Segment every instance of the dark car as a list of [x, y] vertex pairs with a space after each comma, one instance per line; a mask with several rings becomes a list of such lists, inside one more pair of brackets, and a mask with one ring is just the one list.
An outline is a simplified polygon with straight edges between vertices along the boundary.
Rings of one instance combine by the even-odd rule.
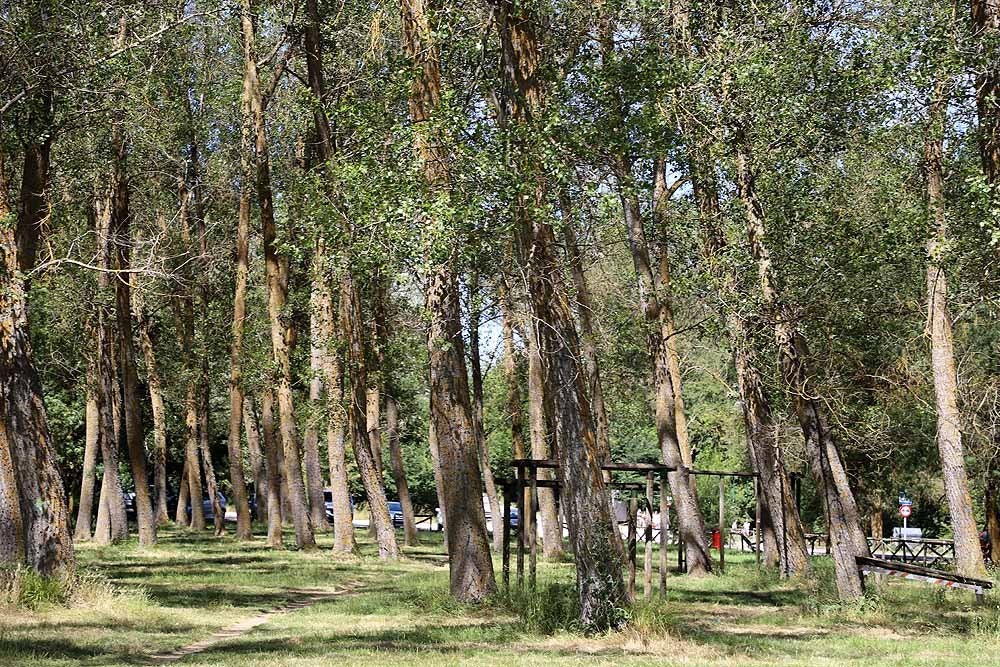
[[[326, 521], [332, 525], [334, 522], [333, 497], [331, 489], [328, 488], [323, 490]], [[353, 502], [349, 497], [352, 513], [354, 508]]]
[[404, 521], [401, 503], [398, 501], [390, 501], [387, 503], [390, 517], [395, 528], [401, 527], [404, 525]]
[[[213, 504], [210, 498], [206, 496], [203, 500], [202, 506], [203, 508], [203, 515], [206, 522], [214, 521], [214, 511]], [[227, 507], [227, 501], [225, 497], [221, 492], [217, 492], [218, 500], [224, 515]], [[191, 513], [191, 505], [188, 503], [187, 510], [189, 517]]]

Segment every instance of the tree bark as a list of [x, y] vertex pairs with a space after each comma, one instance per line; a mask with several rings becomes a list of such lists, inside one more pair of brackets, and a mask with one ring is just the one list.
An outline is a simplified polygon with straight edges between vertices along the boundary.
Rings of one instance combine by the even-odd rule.
[[[433, 419], [430, 419], [428, 426], [428, 441], [435, 481], [435, 485], [441, 524], [447, 526], [447, 520], [444, 485], [444, 478], [442, 472], [437, 437]], [[451, 553], [448, 541], [448, 534], [447, 530], [443, 530], [443, 546], [445, 553], [450, 554]], [[433, 396], [430, 396], [430, 402], [433, 403]], [[433, 414], [433, 406], [431, 405], [431, 414]]]
[[986, 520], [986, 529], [990, 539], [990, 558], [994, 564], [1000, 563], [1000, 512], [998, 512], [998, 502], [1000, 502], [1000, 494], [998, 494], [998, 486], [994, 471], [990, 469], [985, 488], [985, 496], [984, 500]]
[[403, 529], [405, 546], [419, 546], [420, 542], [414, 515], [413, 507], [409, 492], [402, 455], [399, 429], [398, 406], [391, 388], [387, 387], [385, 403], [386, 407], [386, 427], [392, 470], [397, 490], [397, 496], [401, 505], [404, 523]]
[[520, 375], [518, 371], [518, 358], [514, 338], [514, 316], [507, 289], [503, 286], [500, 300], [502, 309], [502, 334], [504, 345], [503, 370], [507, 388], [507, 402], [508, 416], [511, 426], [512, 453], [514, 458], [524, 458], [526, 454], [523, 427], [523, 416]]
[[85, 446], [79, 504], [73, 538], [74, 542], [90, 541], [92, 534], [92, 526], [93, 504], [96, 480], [96, 466], [99, 447], [100, 421], [100, 413], [97, 384], [100, 380], [96, 355], [93, 351], [88, 356], [86, 381]]
[[278, 370], [277, 383], [277, 396], [280, 436], [284, 457], [285, 477], [289, 492], [288, 497], [295, 529], [297, 548], [305, 550], [315, 549], [316, 545], [307, 504], [296, 431], [292, 387], [291, 349], [293, 337], [293, 324], [285, 311], [288, 294], [288, 257], [278, 252], [269, 160], [269, 149], [256, 61], [254, 14], [251, 0], [242, 0], [241, 23], [245, 56], [245, 88], [249, 89], [248, 96], [252, 122], [255, 133], [255, 147], [257, 159], [257, 189], [263, 233], [268, 305], [273, 360]]
[[374, 527], [380, 558], [395, 559], [399, 554], [394, 528], [388, 510], [383, 483], [376, 469], [367, 426], [367, 368], [364, 341], [362, 334], [360, 296], [349, 271], [345, 271], [341, 285], [340, 305], [342, 329], [345, 333], [350, 367], [350, 390], [347, 398], [349, 427], [356, 461], [369, 506], [371, 523]]
[[268, 545], [273, 548], [279, 548], [283, 547], [282, 526], [282, 466], [280, 460], [280, 444], [276, 437], [274, 425], [274, 401], [273, 390], [268, 389], [263, 393], [261, 419], [266, 466], [267, 486], [267, 500], [266, 504], [268, 529]]
[[303, 445], [307, 493], [309, 501], [310, 517], [314, 530], [324, 532], [329, 530], [325, 511], [323, 489], [323, 479], [319, 453], [319, 434], [324, 404], [323, 398], [324, 386], [324, 369], [329, 363], [328, 335], [324, 331], [322, 310], [326, 278], [324, 266], [326, 261], [325, 252], [321, 246], [324, 242], [322, 238], [317, 238], [312, 271], [310, 297], [310, 371], [309, 398], [311, 409], [303, 441]]
[[[528, 409], [531, 458], [538, 460], [555, 458], [549, 430], [553, 409], [551, 391], [546, 382], [546, 371], [542, 357], [542, 347], [539, 335], [539, 327], [533, 316], [529, 315], [525, 328], [528, 333]], [[536, 532], [540, 526], [544, 556], [551, 560], [559, 560], [562, 554], [562, 526], [553, 489], [537, 488], [538, 527], [535, 526], [535, 516], [526, 517], [526, 527]], [[550, 469], [540, 469], [536, 472], [538, 480], [551, 480], [556, 478]]]
[[248, 455], [254, 490], [258, 519], [262, 516], [267, 517], [267, 507], [268, 485], [264, 452], [262, 445], [260, 427], [254, 399], [250, 394], [244, 394], [243, 420], [245, 435], [247, 442]]
[[134, 487], [134, 505], [136, 513], [140, 546], [153, 546], [156, 542], [156, 525], [153, 514], [146, 463], [145, 438], [140, 399], [141, 395], [135, 356], [132, 309], [130, 261], [132, 239], [128, 176], [126, 163], [128, 151], [126, 137], [117, 121], [112, 131], [113, 168], [112, 176], [111, 233], [116, 245], [116, 297], [120, 371], [123, 380], [125, 433]]
[[942, 80], [935, 88], [935, 94], [929, 109], [929, 127], [924, 146], [923, 165], [930, 221], [930, 237], [927, 243], [927, 258], [926, 277], [928, 313], [927, 320], [937, 417], [937, 440], [945, 491], [948, 501], [955, 551], [956, 570], [963, 576], [982, 578], [986, 576], [965, 465], [961, 428], [961, 417], [958, 406], [958, 386], [954, 352], [952, 324], [948, 309], [948, 287], [943, 255], [947, 252], [948, 234], [942, 160], [942, 150], [947, 97]]
[[471, 367], [472, 389], [472, 413], [482, 476], [491, 514], [493, 550], [498, 553], [502, 551], [503, 536], [502, 532], [503, 522], [502, 508], [497, 491], [493, 473], [483, 420], [483, 378], [480, 355], [479, 330], [482, 317], [482, 309], [480, 304], [479, 277], [477, 272], [471, 272], [468, 285], [470, 304], [469, 336], [470, 344], [469, 358]]
[[595, 431], [598, 447], [606, 462], [610, 462], [611, 456], [609, 434], [609, 424], [604, 401], [596, 336], [593, 324], [593, 301], [583, 264], [572, 206], [568, 196], [564, 193], [560, 193], [560, 207], [563, 218], [564, 243], [575, 290], [577, 316], [581, 335], [581, 350], [583, 357], [591, 406], [595, 424]]
[[758, 266], [758, 273], [763, 301], [772, 321], [782, 374], [788, 387], [805, 440], [806, 455], [829, 515], [829, 529], [839, 595], [843, 600], [862, 596], [862, 584], [855, 560], [856, 556], [870, 556], [870, 548], [861, 526], [860, 517], [838, 446], [828, 425], [823, 399], [809, 387], [808, 349], [804, 338], [794, 325], [790, 309], [782, 302], [776, 283], [770, 253], [765, 241], [765, 216], [763, 207], [756, 193], [754, 177], [741, 144], [741, 137], [737, 137], [736, 158], [739, 195], [746, 211], [747, 231], [751, 253]]
[[[430, 268], [426, 277], [426, 303], [431, 316], [427, 336], [430, 365], [431, 418], [435, 431], [442, 481], [449, 549], [451, 595], [460, 601], [479, 602], [494, 593], [496, 588], [481, 496], [480, 458], [469, 392], [461, 318], [457, 272], [458, 257], [455, 248], [431, 248], [428, 257]], [[402, 0], [404, 51], [418, 71], [411, 83], [409, 102], [410, 117], [415, 129], [415, 150], [422, 169], [424, 182], [431, 196], [438, 200], [449, 198], [448, 155], [445, 132], [434, 126], [433, 116], [441, 104], [442, 89], [439, 51], [432, 25], [431, 7], [422, 0]], [[424, 221], [429, 227], [441, 222], [429, 217]]]
[[763, 514], [771, 531], [781, 573], [785, 576], [802, 574], [808, 570], [809, 564], [804, 532], [794, 499], [781, 448], [776, 440], [776, 431], [770, 403], [756, 357], [752, 328], [737, 307], [748, 299], [735, 271], [726, 260], [728, 245], [720, 224], [721, 216], [715, 179], [691, 149], [689, 170], [699, 214], [706, 259], [720, 294], [720, 309], [725, 320], [736, 375], [746, 434], [749, 457], [752, 468], [758, 475]]
[[[545, 209], [546, 188], [538, 156], [528, 147], [516, 143], [514, 164], [522, 179], [534, 185], [534, 201], [519, 197], [515, 205], [515, 220], [520, 249], [528, 275], [528, 288], [533, 314], [538, 325], [541, 350], [546, 360], [546, 387], [551, 387], [556, 456], [560, 466], [563, 502], [575, 558], [581, 622], [589, 631], [618, 627], [625, 621], [621, 611], [630, 600], [622, 577], [623, 564], [614, 535], [615, 529], [601, 467], [601, 455], [598, 449], [579, 360], [579, 341], [555, 249], [553, 228], [537, 213]], [[506, 84], [511, 93], [508, 116], [524, 130], [531, 130], [545, 100], [540, 80], [541, 50], [537, 35], [537, 20], [530, 7], [507, 0], [495, 0]]]
[[167, 445], [167, 416], [162, 381], [159, 373], [148, 315], [137, 291], [134, 295], [135, 309], [137, 313], [139, 337], [144, 356], [147, 384], [149, 389], [153, 423], [154, 442], [152, 455], [155, 498], [153, 510], [155, 524], [160, 525], [170, 522], [167, 501], [167, 474], [166, 467]]
[[[332, 277], [327, 266], [328, 240], [321, 231], [317, 240], [317, 264], [320, 274], [318, 286], [319, 334], [325, 345], [323, 371], [327, 392], [327, 437], [328, 459], [334, 520], [334, 552], [352, 553], [355, 548], [353, 520], [346, 461], [346, 418], [343, 405], [343, 366], [336, 337], [333, 293], [330, 288]], [[335, 143], [324, 105], [326, 93], [323, 75], [321, 31], [321, 18], [317, 0], [306, 0], [307, 24], [305, 34], [307, 72], [311, 91], [315, 99], [313, 114], [317, 145], [320, 151], [323, 170], [327, 167], [335, 152]]]
[[970, 4], [974, 33], [977, 42], [984, 46], [983, 61], [976, 80], [976, 97], [979, 126], [977, 135], [979, 142], [982, 167], [987, 184], [995, 188], [1000, 181], [1000, 64], [997, 60], [995, 50], [995, 39], [1000, 30], [1000, 3], [995, 0], [970, 0]]

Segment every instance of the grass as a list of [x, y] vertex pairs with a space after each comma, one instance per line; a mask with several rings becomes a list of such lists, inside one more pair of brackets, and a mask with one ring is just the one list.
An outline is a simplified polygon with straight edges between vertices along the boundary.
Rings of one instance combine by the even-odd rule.
[[1000, 655], [1000, 609], [995, 600], [976, 608], [972, 594], [893, 580], [859, 603], [836, 604], [826, 559], [815, 559], [815, 577], [783, 582], [741, 554], [727, 554], [727, 574], [697, 579], [671, 575], [665, 598], [638, 602], [627, 630], [589, 638], [575, 631], [572, 564], [539, 563], [539, 593], [502, 596], [476, 609], [460, 605], [447, 596], [448, 572], [437, 535], [422, 534], [429, 545], [407, 550], [405, 560], [381, 564], [361, 529], [362, 555], [337, 559], [325, 548], [317, 553], [267, 550], [261, 539], [252, 544], [165, 529], [155, 549], [141, 549], [134, 543], [102, 548], [84, 544], [78, 551], [82, 572], [64, 596], [42, 587], [27, 606], [0, 600], [0, 665], [148, 665], [147, 657], [195, 642], [231, 624], [298, 597], [294, 589], [354, 590], [277, 617], [245, 634], [228, 638], [202, 652], [184, 657], [178, 664], [227, 667], [308, 667], [322, 665], [637, 665], [877, 665], [881, 666], [1000, 664], [993, 656]]

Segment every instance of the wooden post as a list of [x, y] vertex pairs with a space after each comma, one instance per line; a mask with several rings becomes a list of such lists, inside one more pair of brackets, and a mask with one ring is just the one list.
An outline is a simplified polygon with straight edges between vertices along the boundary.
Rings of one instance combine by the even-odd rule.
[[505, 594], [509, 594], [510, 574], [510, 538], [511, 516], [511, 491], [509, 484], [505, 483], [503, 487], [503, 525], [502, 548], [502, 561], [503, 585]]
[[536, 587], [537, 557], [537, 529], [535, 525], [535, 509], [537, 501], [537, 466], [532, 466], [529, 472], [530, 488], [528, 506], [531, 519], [531, 528], [529, 536], [530, 551], [529, 572], [529, 587], [533, 592]]
[[517, 502], [519, 513], [519, 518], [517, 536], [517, 561], [516, 565], [517, 573], [517, 586], [519, 591], [523, 589], [524, 577], [525, 526], [528, 519], [525, 504], [525, 498], [524, 471], [522, 465], [517, 465], [516, 480]]
[[667, 527], [669, 507], [667, 501], [667, 491], [666, 472], [661, 472], [659, 481], [660, 533], [659, 541], [660, 551], [659, 576], [660, 580], [660, 598], [665, 597], [668, 565], [667, 558], [668, 545], [667, 534]]
[[654, 484], [653, 471], [647, 472], [646, 483], [646, 510], [648, 518], [644, 533], [644, 544], [645, 548], [644, 559], [644, 598], [648, 600], [652, 594], [653, 535], [653, 500]]
[[628, 504], [628, 569], [629, 573], [628, 584], [628, 594], [630, 599], [634, 599], [635, 595], [636, 567], [636, 539], [637, 527], [636, 523], [637, 515], [637, 502], [633, 497]]
[[726, 528], [725, 505], [725, 477], [721, 475], [719, 477], [719, 534], [720, 538], [719, 549], [719, 565], [720, 573], [724, 573], [725, 567], [725, 548]]
[[755, 503], [755, 551], [756, 561], [758, 565], [761, 563], [761, 523], [762, 511], [760, 497], [760, 485], [759, 478], [754, 477]]

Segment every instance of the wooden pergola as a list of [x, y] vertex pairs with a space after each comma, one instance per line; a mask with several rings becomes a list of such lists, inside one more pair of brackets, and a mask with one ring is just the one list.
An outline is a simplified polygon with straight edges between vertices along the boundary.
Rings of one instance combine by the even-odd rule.
[[[536, 585], [537, 559], [537, 531], [534, 525], [535, 512], [538, 506], [537, 493], [539, 488], [552, 488], [557, 500], [562, 487], [559, 462], [551, 459], [530, 459], [522, 458], [511, 461], [516, 473], [514, 480], [497, 480], [503, 490], [503, 535], [502, 572], [504, 591], [510, 591], [511, 526], [511, 508], [515, 498], [519, 514], [517, 530], [516, 576], [518, 589], [524, 586], [526, 551], [528, 556], [528, 584], [533, 591]], [[611, 462], [600, 467], [608, 475], [607, 488], [644, 492], [645, 507], [651, 517], [657, 495], [660, 517], [659, 548], [659, 579], [661, 596], [665, 592], [668, 567], [667, 558], [667, 533], [664, 523], [669, 511], [667, 474], [679, 470], [666, 464]], [[725, 481], [727, 477], [753, 479], [756, 512], [755, 550], [758, 563], [760, 559], [760, 538], [761, 504], [756, 473], [741, 471], [732, 472], [684, 468], [688, 475], [715, 476], [719, 477], [719, 531], [725, 531]], [[634, 497], [628, 504], [628, 537], [626, 546], [629, 575], [628, 587], [631, 594], [635, 593], [638, 501]], [[644, 590], [646, 598], [651, 596], [653, 536], [653, 528], [651, 520], [645, 527]], [[615, 472], [625, 472], [645, 475], [645, 482], [614, 480], [611, 474]], [[686, 563], [683, 539], [678, 532], [678, 568], [683, 569]], [[556, 470], [556, 479], [538, 479], [538, 469]], [[725, 567], [725, 537], [720, 540], [719, 559], [720, 570]]]

